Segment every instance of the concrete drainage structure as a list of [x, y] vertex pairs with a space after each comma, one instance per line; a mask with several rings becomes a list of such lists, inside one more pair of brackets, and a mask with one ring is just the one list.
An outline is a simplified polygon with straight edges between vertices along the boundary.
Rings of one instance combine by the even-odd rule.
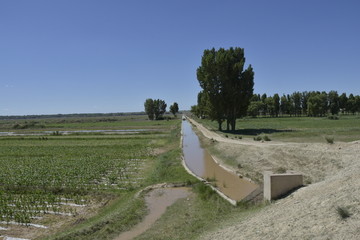
[[269, 171], [265, 171], [264, 174], [264, 199], [267, 200], [274, 200], [282, 197], [291, 191], [303, 186], [303, 175], [299, 173], [292, 172], [277, 174], [272, 173], [274, 172]]

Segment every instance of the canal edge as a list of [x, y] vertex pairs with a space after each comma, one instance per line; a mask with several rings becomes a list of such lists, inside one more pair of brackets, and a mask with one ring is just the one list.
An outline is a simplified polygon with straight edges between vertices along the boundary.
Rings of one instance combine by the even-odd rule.
[[[196, 178], [202, 182], [207, 185], [224, 199], [234, 206], [238, 205], [237, 204], [237, 201], [234, 200], [230, 198], [223, 193], [212, 185], [211, 183], [202, 178], [198, 176], [190, 170], [186, 164], [183, 152], [183, 150], [181, 156], [181, 161], [183, 166], [188, 173]], [[180, 146], [182, 150], [183, 148], [183, 127], [181, 127], [181, 131]]]

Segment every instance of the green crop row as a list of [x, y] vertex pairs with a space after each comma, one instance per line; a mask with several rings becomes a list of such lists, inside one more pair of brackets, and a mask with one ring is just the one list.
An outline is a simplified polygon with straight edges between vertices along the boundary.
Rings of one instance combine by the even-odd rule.
[[0, 137], [0, 221], [8, 222], [13, 221], [21, 223], [30, 223], [34, 218], [38, 218], [44, 214], [62, 214], [71, 215], [76, 214], [76, 208], [71, 206], [75, 204], [83, 204], [93, 194], [111, 189], [127, 190], [139, 187], [145, 184], [141, 174], [148, 161], [153, 158], [152, 153], [154, 148], [158, 146], [156, 133], [154, 136], [137, 134], [131, 135], [92, 135], [86, 134], [82, 135], [49, 137], [44, 142], [44, 138], [34, 137]]

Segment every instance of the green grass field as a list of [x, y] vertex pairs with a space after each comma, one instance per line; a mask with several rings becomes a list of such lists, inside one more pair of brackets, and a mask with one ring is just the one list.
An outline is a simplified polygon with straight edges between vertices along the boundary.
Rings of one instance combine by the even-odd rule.
[[[325, 117], [284, 117], [274, 118], [266, 117], [237, 119], [237, 129], [235, 133], [223, 131], [221, 133], [230, 137], [236, 137], [240, 136], [245, 137], [252, 138], [263, 133], [269, 136], [271, 140], [302, 142], [324, 142], [326, 136], [330, 136], [334, 137], [335, 141], [341, 141], [348, 142], [360, 139], [360, 115], [344, 115], [339, 117], [339, 120], [331, 120]], [[196, 119], [200, 122], [212, 130], [217, 131], [217, 122], [204, 119]], [[224, 129], [226, 127], [224, 122], [223, 127]]]

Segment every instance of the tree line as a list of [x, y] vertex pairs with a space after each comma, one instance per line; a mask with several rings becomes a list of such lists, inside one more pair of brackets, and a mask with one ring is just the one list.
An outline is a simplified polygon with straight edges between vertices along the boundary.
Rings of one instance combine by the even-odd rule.
[[327, 114], [336, 115], [340, 113], [347, 114], [354, 114], [360, 111], [360, 97], [352, 94], [348, 95], [345, 92], [340, 95], [336, 91], [324, 92], [315, 91], [295, 92], [292, 94], [283, 95], [275, 94], [271, 96], [257, 94], [253, 94], [254, 78], [254, 71], [251, 65], [245, 68], [245, 60], [244, 49], [236, 47], [227, 49], [221, 48], [217, 50], [213, 48], [204, 50], [200, 65], [197, 70], [197, 79], [202, 89], [198, 94], [197, 99], [197, 105], [191, 106], [191, 112], [195, 115], [202, 118], [205, 117], [218, 122], [218, 129], [222, 131], [222, 124], [226, 121], [226, 130], [235, 131], [236, 119], [247, 116], [255, 117], [260, 116], [266, 116], [277, 117], [286, 115], [289, 116], [311, 116], [315, 117], [329, 115]]
[[292, 116], [307, 116], [316, 117], [329, 115], [338, 115], [339, 113], [346, 114], [354, 114], [360, 111], [360, 96], [355, 96], [351, 93], [348, 97], [346, 93], [339, 95], [337, 91], [332, 91], [328, 92], [322, 91], [323, 92], [315, 91], [306, 91], [302, 92], [295, 92], [291, 94], [284, 94], [280, 97], [278, 93], [271, 96], [256, 94], [252, 96], [246, 115], [254, 117], [261, 116], [267, 116], [276, 117], [285, 115]]
[[[167, 105], [165, 101], [160, 99], [153, 99], [149, 98], [145, 100], [144, 104], [145, 112], [150, 120], [158, 120], [163, 119], [163, 116], [166, 112]], [[174, 102], [173, 105], [170, 106], [170, 111], [176, 118], [176, 112], [177, 114], [179, 110], [178, 103]]]

